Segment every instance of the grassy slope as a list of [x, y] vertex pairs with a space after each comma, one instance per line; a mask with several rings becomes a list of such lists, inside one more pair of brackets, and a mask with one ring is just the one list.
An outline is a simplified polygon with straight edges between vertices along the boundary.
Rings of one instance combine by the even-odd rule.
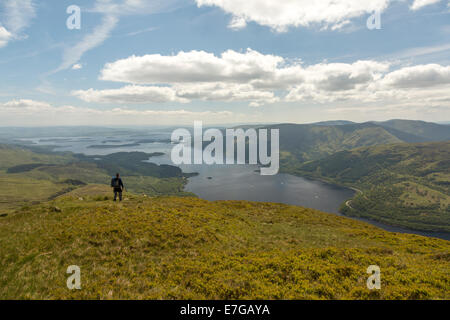
[[20, 147], [13, 147], [9, 145], [0, 144], [0, 170], [6, 170], [7, 168], [22, 164], [42, 163], [43, 164], [64, 164], [68, 163], [71, 159], [66, 156], [57, 155], [41, 154], [35, 153]]
[[[450, 245], [448, 241], [412, 235], [390, 233], [361, 222], [295, 206], [234, 201], [210, 202], [194, 198], [151, 198], [130, 195], [124, 203], [115, 203], [87, 195], [91, 190], [85, 190], [84, 198], [66, 197], [20, 210], [16, 213], [0, 220], [0, 298], [89, 299], [132, 298], [163, 299], [317, 299], [449, 299], [449, 287]], [[66, 288], [66, 270], [69, 265], [81, 266], [82, 290], [71, 291]], [[366, 287], [367, 267], [373, 264], [381, 266], [382, 290], [369, 291]], [[56, 205], [62, 212], [54, 212]]]
[[290, 173], [325, 179], [335, 183], [356, 187], [362, 190], [362, 194], [358, 193], [348, 206], [342, 207], [344, 213], [353, 216], [362, 216], [397, 225], [424, 230], [445, 231], [450, 232], [450, 142], [385, 145], [340, 152], [321, 160], [314, 161], [297, 166], [285, 168]]
[[73, 160], [70, 156], [39, 154], [22, 148], [9, 146], [0, 144], [0, 183], [2, 186], [2, 191], [0, 194], [0, 207], [1, 213], [9, 212], [16, 208], [26, 204], [36, 203], [43, 200], [47, 200], [51, 196], [68, 189], [72, 186], [65, 183], [55, 183], [55, 181], [45, 180], [45, 177], [38, 170], [34, 170], [36, 174], [31, 173], [23, 174], [8, 174], [6, 169], [19, 165], [40, 163], [38, 164], [54, 164], [60, 166], [65, 166]]
[[[88, 184], [103, 184], [108, 186], [111, 178], [111, 172], [93, 162], [80, 160], [69, 153], [65, 154], [37, 153], [23, 148], [0, 144], [0, 182], [2, 189], [0, 196], [0, 214], [8, 213], [21, 206], [32, 204], [50, 199], [71, 191], [79, 187], [68, 180], [75, 180]], [[143, 193], [150, 195], [165, 195], [169, 194], [186, 195], [182, 188], [186, 182], [186, 178], [178, 176], [164, 178], [151, 175], [157, 175], [161, 172], [165, 173], [171, 170], [170, 166], [160, 167], [152, 164], [141, 163], [139, 172], [132, 175], [133, 171], [125, 169], [119, 166], [114, 166], [114, 170], [123, 171], [130, 174], [123, 177], [128, 192]], [[37, 164], [32, 170], [24, 169], [22, 165], [32, 165]], [[14, 167], [13, 174], [7, 171]]]

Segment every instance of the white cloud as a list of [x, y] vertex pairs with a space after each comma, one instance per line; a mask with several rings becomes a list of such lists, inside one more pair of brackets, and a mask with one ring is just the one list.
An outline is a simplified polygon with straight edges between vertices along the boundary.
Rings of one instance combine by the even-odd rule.
[[217, 6], [232, 15], [231, 27], [244, 27], [246, 23], [252, 21], [264, 26], [267, 26], [279, 32], [285, 31], [290, 27], [309, 27], [313, 25], [318, 25], [322, 27], [336, 29], [336, 26], [340, 26], [348, 20], [354, 18], [373, 13], [375, 11], [384, 11], [393, 0], [373, 0], [369, 1], [353, 0], [324, 0], [320, 1], [302, 0], [248, 0], [244, 1], [240, 0], [196, 0], [197, 6]]
[[122, 36], [133, 36], [149, 32], [157, 30], [159, 28], [153, 27], [149, 27], [151, 28], [146, 28], [144, 29], [131, 32], [128, 33]]
[[98, 90], [93, 89], [73, 91], [72, 94], [87, 102], [107, 103], [128, 104], [162, 103], [163, 102], [181, 102], [179, 103], [187, 102], [188, 100], [178, 97], [174, 89], [167, 87], [161, 87], [153, 86], [149, 87], [143, 86], [126, 86], [120, 89]]
[[35, 15], [35, 10], [34, 5], [32, 0], [3, 0], [4, 14], [4, 25], [14, 34], [18, 34], [24, 29], [29, 26], [30, 21]]
[[82, 69], [83, 65], [82, 67], [82, 64], [75, 64], [72, 66], [72, 70], [77, 70]]
[[266, 103], [273, 103], [279, 101], [279, 99], [273, 92], [265, 90], [258, 90], [249, 84], [235, 84], [223, 82], [217, 82], [213, 83], [186, 84], [175, 86], [178, 96], [191, 100], [218, 101], [224, 101], [228, 102], [237, 101], [250, 101], [252, 105], [260, 105]]
[[410, 8], [412, 9], [410, 10], [418, 10], [426, 6], [440, 2], [442, 0], [414, 0], [414, 1]]
[[9, 41], [13, 39], [20, 39], [24, 37], [21, 33], [28, 27], [31, 21], [36, 15], [33, 0], [3, 0], [0, 6], [0, 13], [0, 47], [6, 46]]
[[[279, 100], [274, 93], [267, 89], [298, 78], [297, 73], [299, 66], [293, 66], [281, 69], [278, 67], [285, 61], [282, 57], [271, 55], [264, 55], [249, 48], [246, 52], [242, 53], [229, 50], [218, 56], [202, 51], [181, 52], [173, 56], [164, 56], [157, 54], [138, 57], [134, 56], [107, 64], [101, 72], [100, 79], [104, 80], [144, 85], [161, 85], [170, 86], [174, 91], [179, 99], [189, 100], [223, 101], [248, 101], [254, 104], [271, 103]], [[148, 102], [145, 93], [150, 87], [141, 87], [135, 87], [132, 95], [128, 94], [131, 87], [127, 87], [114, 91], [121, 96], [116, 99], [122, 103], [143, 103]], [[173, 95], [166, 95], [166, 101], [174, 101]], [[139, 93], [143, 98], [136, 97]], [[85, 101], [86, 94], [82, 95]], [[107, 95], [111, 92], [103, 92]]]
[[179, 85], [172, 87], [150, 86], [130, 85], [118, 89], [96, 90], [92, 88], [87, 90], [77, 90], [72, 92], [73, 95], [87, 102], [105, 103], [112, 104], [138, 104], [161, 103], [171, 102], [186, 103], [196, 100], [211, 101], [224, 101], [228, 102], [237, 101], [251, 101], [253, 105], [260, 105], [264, 103], [273, 103], [280, 100], [273, 92], [262, 90], [255, 90], [251, 85], [241, 84], [217, 83], [203, 83], [201, 84], [189, 84]]
[[[253, 50], [249, 49], [242, 53], [231, 50], [226, 51], [219, 56], [202, 51], [181, 52], [171, 56], [164, 56], [157, 54], [138, 57], [134, 56], [111, 63], [106, 64], [100, 75], [100, 79], [104, 80], [143, 85], [160, 85], [171, 86], [178, 97], [190, 100], [223, 101], [248, 101], [252, 107], [264, 104], [277, 102], [281, 99], [274, 93], [278, 91], [285, 91], [302, 84], [313, 84], [317, 90], [334, 91], [348, 90], [368, 83], [377, 79], [389, 68], [389, 64], [370, 61], [359, 61], [352, 64], [321, 64], [305, 67], [299, 62], [288, 63], [283, 57], [272, 55], [265, 55]], [[145, 98], [131, 97], [124, 94], [115, 98], [122, 103], [145, 102]], [[126, 92], [129, 90], [122, 88], [114, 93]], [[134, 94], [145, 91], [134, 90]], [[87, 92], [83, 92], [85, 101]], [[78, 96], [84, 97], [79, 91]]]
[[[260, 25], [269, 27], [278, 32], [285, 32], [291, 27], [318, 27], [319, 30], [338, 30], [351, 23], [351, 19], [371, 14], [376, 11], [381, 13], [397, 0], [372, 0], [368, 1], [354, 0], [323, 0], [317, 1], [303, 0], [200, 0], [195, 0], [198, 7], [207, 6], [216, 6], [232, 16], [228, 27], [235, 30], [244, 28], [248, 22], [254, 22]], [[415, 0], [411, 6], [411, 10], [417, 10], [434, 3], [440, 2], [442, 0]]]
[[35, 101], [27, 99], [21, 99], [17, 100], [12, 100], [2, 104], [0, 104], [0, 106], [3, 109], [26, 111], [34, 110], [38, 111], [51, 108], [51, 105], [45, 102]]
[[383, 79], [383, 83], [390, 87], [401, 88], [422, 88], [447, 85], [450, 85], [450, 66], [445, 67], [437, 64], [430, 64], [426, 65], [421, 65], [403, 68], [389, 74]]
[[218, 81], [243, 82], [257, 78], [262, 79], [271, 75], [277, 67], [284, 59], [281, 57], [270, 55], [264, 55], [254, 50], [248, 49], [245, 53], [241, 53], [231, 50], [222, 53], [219, 58], [213, 54], [202, 51], [179, 52], [176, 56], [164, 56], [157, 54], [141, 56], [141, 57], [134, 56], [111, 63], [107, 64], [101, 72], [100, 79], [104, 80], [140, 84], [172, 83], [214, 82]]
[[4, 27], [0, 26], [0, 48], [7, 45], [7, 44], [12, 37], [12, 34], [7, 30]]
[[213, 83], [246, 84], [261, 89], [281, 89], [304, 82], [306, 77], [311, 81], [316, 82], [318, 86], [326, 87], [330, 90], [344, 90], [360, 83], [365, 83], [375, 79], [380, 74], [388, 70], [390, 64], [371, 61], [358, 61], [352, 64], [338, 63], [327, 64], [323, 63], [310, 66], [305, 68], [299, 63], [288, 64], [283, 57], [271, 55], [264, 55], [256, 51], [249, 49], [243, 54], [232, 50], [225, 51], [219, 58], [213, 54], [202, 51], [181, 52], [172, 56], [150, 55], [139, 57], [134, 56], [111, 63], [106, 64], [100, 75], [101, 80], [139, 84], [168, 84], [181, 86], [181, 84], [197, 84]]
[[119, 123], [122, 125], [147, 125], [154, 124], [158, 125], [191, 124], [196, 120], [201, 119], [208, 123], [219, 123], [230, 122], [238, 120], [243, 121], [245, 116], [226, 111], [200, 111], [196, 112], [182, 109], [180, 110], [139, 110], [120, 108], [115, 108], [108, 110], [101, 110], [90, 108], [84, 108], [72, 106], [54, 106], [46, 102], [23, 99], [13, 100], [4, 103], [0, 103], [0, 125], [11, 126], [23, 126], [28, 125], [33, 126], [37, 125], [42, 126], [65, 125], [113, 125]]
[[[280, 56], [262, 54], [249, 48], [246, 52], [226, 51], [219, 56], [202, 51], [181, 52], [171, 56], [154, 55], [134, 56], [106, 64], [100, 75], [100, 79], [132, 84], [119, 89], [105, 90], [79, 90], [72, 93], [87, 102], [121, 103], [119, 104], [168, 102], [215, 101], [233, 102], [238, 101], [246, 102], [253, 107], [280, 102], [293, 102], [330, 103], [357, 101], [363, 103], [376, 102], [381, 103], [415, 99], [417, 103], [436, 103], [448, 106], [450, 95], [450, 67], [435, 64], [411, 66], [392, 70], [391, 63], [370, 60], [347, 63], [322, 63], [306, 65], [298, 61], [289, 62]], [[436, 95], [443, 99], [433, 99]]]
[[381, 77], [383, 73], [389, 70], [389, 64], [372, 61], [358, 61], [352, 64], [340, 63], [333, 63], [329, 64], [325, 63], [310, 66], [305, 69], [305, 83], [314, 85], [317, 89], [331, 92], [336, 91], [344, 91], [354, 89], [360, 86], [366, 86]]
[[230, 29], [237, 30], [245, 28], [247, 25], [247, 23], [245, 19], [241, 17], [236, 17], [236, 16], [232, 18], [228, 26]]
[[[391, 72], [384, 72], [374, 77], [373, 80], [351, 86], [344, 87], [343, 90], [333, 90], [334, 86], [320, 86], [317, 81], [307, 81], [303, 84], [294, 87], [286, 96], [286, 100], [291, 101], [310, 101], [322, 103], [343, 102], [376, 103], [387, 105], [412, 103], [433, 106], [438, 106], [450, 108], [450, 78], [449, 73], [450, 67], [431, 64], [432, 65], [421, 65], [410, 67], [401, 68]], [[326, 78], [327, 83], [330, 80]]]

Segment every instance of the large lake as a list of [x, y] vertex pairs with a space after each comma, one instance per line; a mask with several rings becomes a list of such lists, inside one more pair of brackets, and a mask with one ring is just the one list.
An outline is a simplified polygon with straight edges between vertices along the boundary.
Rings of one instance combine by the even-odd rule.
[[[282, 203], [302, 206], [340, 215], [338, 209], [343, 202], [353, 197], [355, 191], [326, 183], [286, 174], [280, 174], [273, 176], [263, 176], [257, 171], [258, 167], [253, 165], [183, 165], [179, 167], [185, 172], [198, 172], [199, 175], [190, 178], [185, 190], [194, 193], [205, 200], [244, 200]], [[147, 161], [160, 164], [171, 164], [170, 155], [173, 145], [163, 142], [143, 143], [139, 145], [111, 148], [92, 148], [93, 145], [100, 145], [104, 144], [113, 145], [129, 144], [140, 139], [150, 138], [147, 136], [125, 136], [115, 137], [97, 136], [95, 137], [76, 137], [60, 139], [39, 138], [25, 139], [39, 145], [50, 145], [55, 147], [55, 151], [68, 151], [90, 155], [104, 155], [117, 152], [123, 152], [140, 151], [149, 153], [156, 152], [163, 152], [165, 156], [153, 157]], [[450, 240], [450, 233], [423, 232], [391, 226], [365, 219], [358, 219], [372, 224], [389, 231], [418, 234]], [[161, 139], [168, 138], [167, 132], [152, 132], [150, 137]]]
[[316, 209], [327, 212], [337, 213], [341, 203], [353, 196], [354, 191], [324, 183], [286, 174], [279, 174], [272, 176], [261, 176], [256, 170], [256, 166], [235, 165], [221, 166], [207, 166], [203, 165], [190, 169], [196, 172], [199, 172], [199, 176], [190, 178], [185, 190], [195, 193], [200, 197], [209, 200], [242, 200], [276, 202], [302, 206]]

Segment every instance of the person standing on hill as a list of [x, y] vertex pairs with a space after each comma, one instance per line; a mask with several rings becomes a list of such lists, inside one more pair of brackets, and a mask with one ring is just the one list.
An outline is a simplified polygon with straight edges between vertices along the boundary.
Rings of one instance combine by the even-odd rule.
[[114, 192], [114, 200], [115, 202], [117, 198], [117, 194], [119, 194], [119, 201], [122, 201], [122, 191], [124, 188], [124, 186], [119, 174], [120, 173], [117, 173], [115, 178], [112, 178], [111, 183], [111, 187], [113, 188]]

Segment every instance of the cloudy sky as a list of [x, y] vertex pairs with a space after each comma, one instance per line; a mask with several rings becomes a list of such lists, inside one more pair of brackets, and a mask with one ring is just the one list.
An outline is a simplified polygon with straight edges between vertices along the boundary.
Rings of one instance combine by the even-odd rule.
[[[245, 0], [45, 0], [0, 0], [0, 126], [82, 125], [114, 125], [189, 124], [198, 119], [211, 124], [294, 122], [299, 123], [343, 119], [356, 121], [381, 120], [399, 118], [432, 121], [450, 121], [450, 0], [444, 0]], [[73, 5], [80, 7], [80, 29], [67, 28], [67, 19], [72, 25], [78, 20], [70, 18]]]

